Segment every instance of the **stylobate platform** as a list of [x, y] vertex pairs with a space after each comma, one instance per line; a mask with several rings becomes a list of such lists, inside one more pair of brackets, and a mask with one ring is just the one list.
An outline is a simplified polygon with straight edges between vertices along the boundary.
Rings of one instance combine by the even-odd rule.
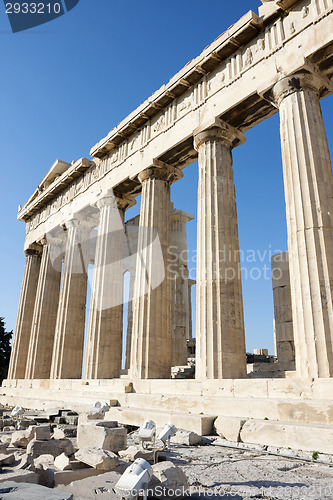
[[69, 408], [78, 411], [88, 411], [95, 400], [106, 401], [112, 406], [106, 416], [107, 419], [117, 419], [120, 423], [139, 426], [145, 418], [153, 418], [160, 427], [171, 420], [177, 427], [208, 435], [214, 432], [214, 420], [219, 417], [219, 432], [222, 429], [227, 438], [252, 443], [286, 447], [329, 453], [333, 453], [333, 378], [303, 380], [291, 377], [283, 379], [261, 379], [213, 380], [200, 381], [194, 380], [134, 380], [127, 378], [107, 380], [6, 380], [0, 390], [0, 403], [42, 410], [57, 406]]

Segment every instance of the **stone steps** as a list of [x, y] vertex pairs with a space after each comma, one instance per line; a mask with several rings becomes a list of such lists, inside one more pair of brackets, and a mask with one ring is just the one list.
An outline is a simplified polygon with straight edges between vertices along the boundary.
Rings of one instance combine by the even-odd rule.
[[[245, 442], [278, 446], [333, 453], [333, 441], [331, 437], [333, 422], [332, 378], [312, 381], [288, 380], [229, 380], [200, 382], [188, 380], [156, 380], [134, 381], [132, 389], [126, 379], [116, 381], [89, 381], [88, 385], [81, 381], [44, 381], [28, 381], [0, 388], [0, 403], [20, 406], [41, 410], [54, 407], [69, 408], [77, 412], [88, 411], [95, 400], [119, 402], [120, 406], [111, 408], [106, 418], [130, 425], [141, 425], [146, 418], [153, 419], [159, 427], [170, 421], [177, 427], [203, 434], [212, 433], [214, 417], [218, 416], [227, 426], [228, 432], [235, 427], [234, 440], [241, 430]], [[242, 423], [245, 419], [246, 423], [243, 431]], [[131, 389], [136, 392], [125, 392]], [[251, 429], [246, 435], [247, 428]]]
[[266, 399], [243, 397], [224, 397], [194, 396], [167, 394], [163, 395], [153, 394], [119, 394], [117, 398], [121, 406], [139, 408], [143, 409], [150, 408], [158, 408], [164, 411], [186, 411], [190, 413], [202, 414], [210, 414], [213, 412], [217, 415], [262, 419], [267, 418], [271, 420], [282, 420], [313, 423], [320, 424], [333, 424], [333, 400], [292, 400], [283, 398], [273, 399]]
[[182, 394], [158, 393], [125, 393], [123, 386], [120, 393], [111, 389], [107, 383], [104, 387], [100, 385], [98, 392], [93, 386], [77, 385], [72, 389], [62, 390], [35, 388], [28, 389], [22, 388], [8, 388], [0, 390], [6, 396], [0, 396], [0, 402], [4, 404], [19, 404], [24, 407], [30, 407], [38, 409], [43, 409], [56, 406], [63, 407], [69, 407], [76, 411], [87, 411], [95, 400], [105, 401], [113, 406], [119, 404], [123, 407], [132, 407], [138, 409], [156, 408], [168, 412], [172, 411], [183, 412], [187, 414], [195, 414], [231, 416], [245, 418], [291, 421], [333, 425], [333, 400], [316, 400], [302, 398], [288, 399], [284, 397], [269, 398], [259, 397], [231, 396], [230, 392], [226, 395], [220, 395], [219, 390], [214, 393], [219, 395], [210, 396], [207, 391], [203, 395], [195, 394], [187, 395], [185, 389]]
[[35, 390], [31, 389], [28, 393], [22, 389], [6, 389], [6, 395], [2, 395], [0, 390], [0, 403], [5, 405], [14, 406], [19, 405], [25, 408], [29, 408], [39, 410], [43, 410], [56, 407], [63, 408], [69, 408], [75, 411], [80, 412], [89, 411], [93, 403], [97, 400], [101, 400], [101, 403], [106, 402], [111, 405], [118, 404], [118, 399], [111, 399], [110, 392], [98, 393], [92, 392], [86, 393], [83, 391], [70, 391], [64, 392], [48, 390]]
[[[333, 425], [328, 425], [290, 421], [282, 421], [258, 419], [239, 419], [227, 416], [223, 419], [228, 432], [231, 428], [234, 433], [234, 442], [238, 439], [247, 444], [256, 444], [309, 451], [333, 454]], [[158, 427], [162, 427], [171, 421], [177, 428], [195, 432], [200, 435], [210, 435], [214, 433], [214, 423], [216, 415], [187, 414], [183, 412], [129, 407], [112, 407], [106, 414], [105, 419], [116, 420], [122, 424], [140, 426], [147, 419], [152, 419]]]
[[32, 389], [48, 389], [53, 391], [58, 390], [62, 392], [78, 390], [83, 394], [89, 391], [115, 393], [125, 393], [129, 390], [129, 386], [132, 381], [133, 392], [139, 394], [167, 394], [210, 397], [229, 398], [249, 397], [259, 399], [321, 400], [332, 400], [333, 390], [333, 378], [325, 379], [301, 379], [297, 378], [279, 379], [243, 379], [233, 380], [229, 379], [217, 380], [206, 380], [202, 381], [196, 380], [132, 380], [126, 377], [120, 379], [104, 380], [25, 380], [4, 380], [0, 391], [0, 395], [10, 389], [26, 389], [26, 394], [30, 393]]
[[105, 420], [116, 420], [122, 424], [137, 426], [141, 426], [145, 420], [153, 420], [157, 427], [164, 427], [164, 425], [170, 422], [178, 428], [193, 431], [200, 435], [211, 435], [213, 432], [213, 424], [217, 415], [190, 414], [185, 412], [149, 408], [121, 407], [112, 407], [105, 415]]
[[264, 445], [286, 448], [290, 448], [294, 450], [301, 450], [313, 452], [317, 451], [324, 453], [333, 454], [333, 425], [309, 424], [297, 422], [283, 421], [248, 420], [242, 427], [240, 434], [240, 438], [244, 443]]
[[99, 379], [86, 381], [81, 379], [65, 380], [4, 380], [1, 388], [6, 391], [10, 389], [25, 389], [29, 390], [29, 393], [34, 390], [47, 389], [53, 391], [79, 391], [100, 393], [109, 392], [125, 393], [130, 383], [129, 379]]

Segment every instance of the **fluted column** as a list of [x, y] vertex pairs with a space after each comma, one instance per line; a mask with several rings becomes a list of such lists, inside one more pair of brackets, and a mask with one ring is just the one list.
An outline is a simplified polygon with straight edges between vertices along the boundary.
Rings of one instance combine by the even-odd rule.
[[197, 254], [197, 309], [196, 332], [196, 378], [200, 379], [239, 378], [246, 377], [246, 357], [239, 247], [237, 216], [231, 148], [245, 141], [244, 135], [224, 122], [218, 121], [211, 129], [195, 134], [195, 146], [199, 155], [198, 217]]
[[85, 312], [87, 289], [87, 272], [89, 252], [89, 237], [91, 229], [91, 225], [85, 221], [77, 219], [73, 219], [66, 223], [67, 235], [63, 273], [61, 284], [59, 305], [55, 333], [55, 337], [52, 360], [51, 375], [51, 379], [72, 379], [81, 378], [82, 372], [85, 328]]
[[187, 340], [191, 340], [193, 338], [192, 323], [192, 286], [195, 285], [196, 285], [196, 280], [190, 279], [188, 279], [188, 300], [189, 304], [188, 317], [188, 335]]
[[14, 333], [13, 344], [11, 353], [9, 369], [7, 379], [23, 379], [25, 375], [27, 356], [30, 339], [33, 313], [36, 296], [37, 286], [41, 262], [41, 254], [42, 248], [37, 244], [25, 251], [26, 256], [26, 260], [20, 295], [17, 317]]
[[126, 350], [125, 369], [128, 370], [130, 369], [131, 347], [132, 340], [133, 318], [133, 300], [134, 294], [135, 272], [135, 268], [132, 268], [130, 272], [129, 295], [128, 307], [127, 322], [127, 329], [126, 346]]
[[131, 351], [133, 320], [133, 306], [134, 288], [136, 269], [137, 251], [138, 243], [139, 223], [140, 215], [138, 215], [127, 221], [125, 227], [126, 238], [125, 239], [125, 247], [124, 252], [126, 256], [124, 263], [124, 271], [130, 273], [129, 287], [128, 300], [127, 321], [126, 350], [125, 367], [127, 373], [130, 368]]
[[111, 193], [98, 201], [97, 205], [100, 210], [100, 218], [98, 231], [89, 318], [84, 373], [84, 378], [90, 379], [98, 378], [103, 379], [120, 377], [122, 357], [123, 296], [123, 266], [122, 262], [124, 255], [124, 211], [133, 204], [133, 200], [116, 196]]
[[142, 185], [141, 204], [135, 286], [133, 304], [133, 323], [130, 373], [132, 377], [143, 379], [154, 378], [171, 378], [171, 353], [172, 347], [171, 324], [171, 289], [168, 265], [168, 250], [170, 243], [170, 184], [182, 175], [180, 171], [159, 162], [158, 167], [156, 164], [140, 173], [138, 177]]
[[61, 255], [61, 241], [52, 239], [48, 240], [45, 237], [41, 242], [43, 245], [43, 251], [35, 302], [29, 347], [28, 352], [25, 379], [46, 379], [50, 378], [50, 373], [56, 321], [59, 301], [59, 295], [61, 275], [61, 258], [52, 258], [52, 252], [58, 247], [58, 254]]
[[293, 329], [292, 316], [292, 311], [290, 285], [289, 263], [288, 252], [282, 252], [271, 257], [272, 282], [274, 306], [274, 332], [275, 354], [279, 363], [290, 370], [295, 369], [295, 353]]
[[296, 365], [296, 369], [301, 377], [333, 377], [333, 306], [332, 302], [333, 288], [333, 182], [332, 167], [319, 99], [322, 91], [331, 83], [318, 76], [306, 73], [297, 73], [278, 82], [274, 88], [275, 101], [280, 111], [282, 152], [286, 206], [290, 274]]
[[171, 213], [171, 246], [170, 250], [171, 264], [172, 312], [172, 366], [182, 366], [187, 364], [187, 341], [189, 338], [189, 314], [190, 310], [188, 277], [189, 275], [187, 257], [187, 246], [186, 225], [189, 221], [193, 220], [194, 216], [180, 210], [173, 209]]

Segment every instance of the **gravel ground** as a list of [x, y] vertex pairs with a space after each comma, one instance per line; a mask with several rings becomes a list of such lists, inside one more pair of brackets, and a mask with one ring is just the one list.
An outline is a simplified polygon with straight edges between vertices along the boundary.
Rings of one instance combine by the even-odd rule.
[[242, 499], [258, 498], [273, 499], [333, 499], [333, 467], [311, 463], [253, 452], [223, 448], [215, 446], [203, 446], [205, 447], [190, 448], [180, 447], [175, 450], [172, 460], [181, 467], [188, 477], [192, 493], [192, 498], [198, 498], [227, 499], [231, 498]]
[[[333, 498], [333, 467], [254, 452], [232, 449], [216, 446], [209, 446], [187, 447], [174, 445], [166, 455], [166, 459], [171, 461], [182, 468], [189, 480], [190, 490], [185, 498], [222, 500], [233, 499], [289, 499], [320, 500]], [[120, 475], [114, 472], [72, 483], [68, 486], [59, 486], [61, 490], [73, 493], [75, 500], [114, 500], [119, 499], [112, 490]]]

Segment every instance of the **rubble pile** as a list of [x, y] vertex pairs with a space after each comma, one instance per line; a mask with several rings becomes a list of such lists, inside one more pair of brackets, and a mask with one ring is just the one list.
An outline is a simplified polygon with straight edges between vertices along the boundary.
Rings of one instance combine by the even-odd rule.
[[[187, 497], [198, 499], [208, 496], [218, 499], [231, 496], [253, 498], [262, 495], [268, 499], [286, 498], [283, 488], [299, 484], [298, 470], [304, 471], [302, 477], [305, 498], [311, 498], [311, 490], [324, 486], [333, 492], [333, 456], [253, 445], [249, 450], [249, 445], [239, 442], [238, 423], [216, 420], [215, 426], [217, 436], [203, 437], [193, 432], [175, 428], [170, 422], [158, 430], [153, 421], [145, 421], [140, 429], [127, 429], [115, 421], [105, 419], [105, 405], [94, 404], [90, 411], [79, 415], [68, 409], [54, 409], [43, 412], [25, 411], [19, 409], [0, 408], [1, 427], [0, 436], [0, 500], [104, 500], [121, 500], [121, 484], [142, 487], [147, 494], [148, 499], [159, 498], [166, 500]], [[142, 430], [151, 430], [151, 440], [142, 441]], [[320, 461], [328, 464], [310, 463], [305, 460]], [[234, 441], [227, 441], [226, 435], [232, 437]], [[221, 485], [222, 491], [217, 491], [217, 484]], [[322, 495], [315, 498], [332, 498]], [[250, 479], [242, 482], [241, 477]]]
[[[16, 500], [23, 499], [56, 498], [70, 499], [81, 497], [57, 490], [96, 476], [113, 473], [113, 484], [115, 485], [124, 472], [139, 458], [151, 463], [154, 471], [151, 485], [152, 491], [162, 484], [165, 491], [183, 481], [183, 486], [187, 486], [186, 477], [180, 469], [170, 462], [157, 463], [160, 453], [164, 447], [162, 442], [157, 443], [157, 448], [145, 449], [137, 443], [137, 432], [128, 436], [127, 429], [116, 422], [105, 419], [105, 413], [110, 407], [96, 401], [89, 412], [79, 414], [69, 409], [53, 409], [42, 412], [36, 412], [17, 407], [13, 409], [2, 408], [0, 412], [1, 418], [0, 447], [0, 498]], [[49, 494], [50, 489], [54, 495]], [[14, 487], [19, 483], [19, 488]]]

